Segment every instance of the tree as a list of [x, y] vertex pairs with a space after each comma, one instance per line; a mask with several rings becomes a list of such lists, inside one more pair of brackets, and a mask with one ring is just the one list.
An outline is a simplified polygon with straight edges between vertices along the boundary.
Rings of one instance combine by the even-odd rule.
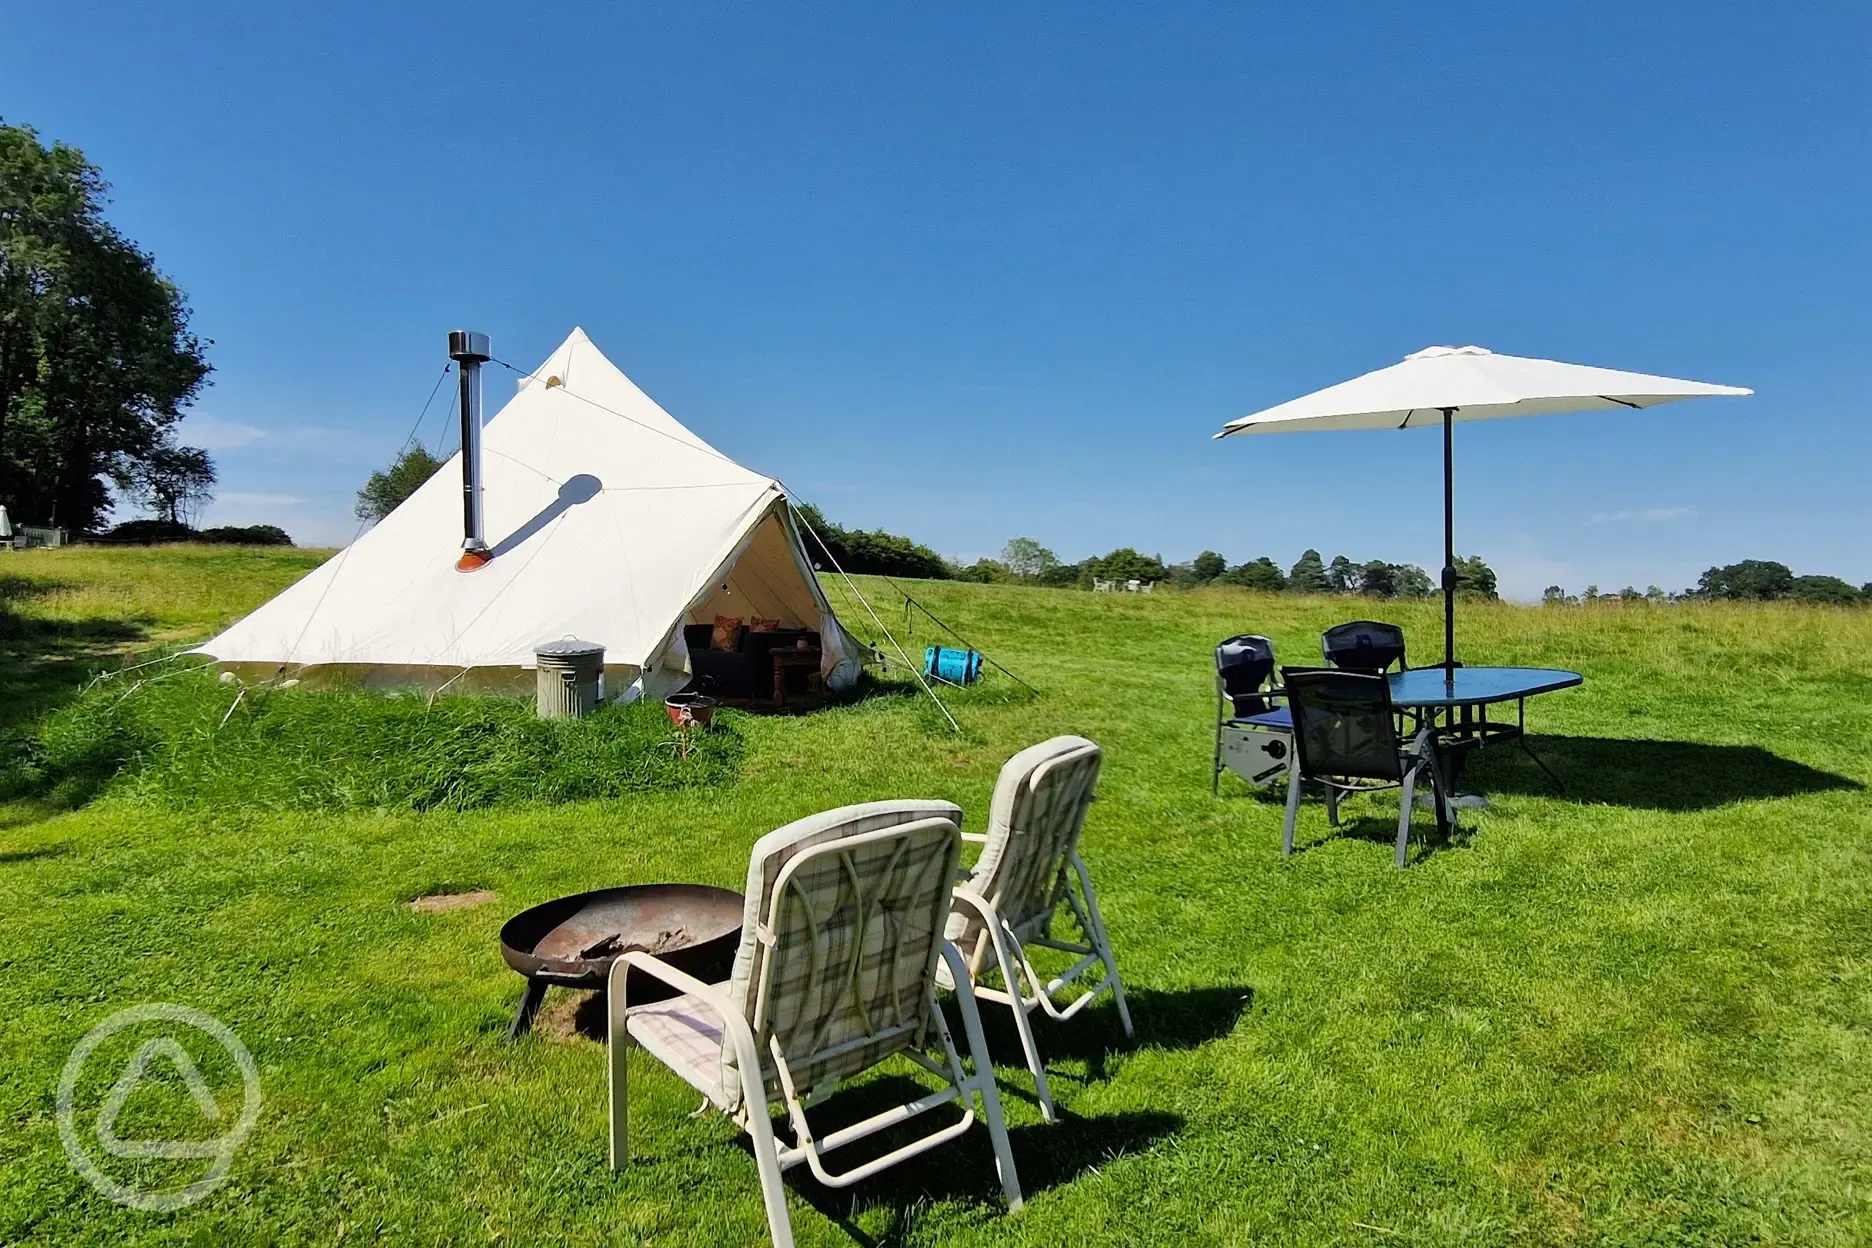
[[1588, 606], [1597, 602], [1602, 598], [1599, 588], [1596, 584], [1588, 584], [1583, 592], [1583, 600]]
[[1191, 563], [1191, 579], [1197, 583], [1213, 582], [1227, 570], [1227, 561], [1222, 555], [1212, 550], [1204, 550]]
[[1653, 584], [1647, 588], [1644, 597], [1647, 603], [1655, 605], [1668, 603], [1670, 599], [1666, 591], [1660, 586]]
[[1270, 593], [1279, 593], [1285, 589], [1287, 578], [1280, 568], [1269, 557], [1263, 556], [1232, 568], [1221, 578], [1222, 583]]
[[1478, 554], [1466, 557], [1459, 556], [1453, 566], [1456, 574], [1456, 590], [1459, 595], [1468, 595], [1492, 599], [1498, 599], [1497, 576]]
[[1827, 605], [1856, 605], [1864, 600], [1861, 592], [1840, 578], [1828, 575], [1803, 575], [1793, 578], [1789, 596], [1798, 601]]
[[850, 573], [925, 579], [947, 579], [950, 575], [947, 563], [931, 548], [906, 537], [880, 530], [847, 530], [842, 534], [847, 553], [843, 566]]
[[953, 572], [954, 579], [969, 582], [987, 584], [999, 584], [1012, 582], [1015, 578], [1008, 566], [1001, 561], [984, 557], [977, 560], [974, 564], [962, 567], [956, 567]]
[[1367, 596], [1383, 598], [1394, 598], [1397, 593], [1392, 565], [1380, 560], [1371, 560], [1359, 569], [1359, 592]]
[[1333, 594], [1354, 594], [1360, 591], [1360, 577], [1359, 568], [1343, 555], [1336, 555], [1327, 569], [1325, 575], [1326, 592]]
[[406, 500], [443, 467], [444, 462], [431, 453], [418, 441], [400, 453], [386, 470], [373, 472], [357, 495], [354, 512], [359, 519], [373, 523], [381, 520]]
[[1328, 592], [1327, 570], [1319, 552], [1309, 547], [1291, 568], [1287, 580], [1288, 592], [1299, 594], [1322, 594]]
[[79, 150], [62, 144], [44, 145], [32, 129], [0, 122], [0, 492], [17, 518], [92, 530], [112, 505], [105, 479], [126, 480], [143, 461], [172, 448], [169, 432], [209, 377], [205, 341], [192, 333], [186, 298], [155, 266], [154, 259], [103, 219], [109, 185]]
[[1114, 580], [1122, 582], [1134, 579], [1142, 581], [1156, 581], [1164, 579], [1167, 570], [1159, 557], [1143, 555], [1131, 548], [1120, 548], [1105, 555], [1088, 561], [1091, 576], [1100, 579]]
[[1001, 561], [1014, 576], [1022, 579], [1037, 580], [1059, 563], [1058, 556], [1034, 539], [1026, 537], [1014, 537], [1006, 543], [1001, 553]]
[[1390, 565], [1397, 596], [1407, 598], [1426, 598], [1436, 594], [1436, 585], [1426, 570], [1415, 564]]
[[1560, 606], [1568, 604], [1569, 599], [1563, 587], [1559, 585], [1550, 585], [1543, 590], [1542, 601], [1542, 606]]
[[1073, 586], [1083, 582], [1089, 587], [1090, 580], [1086, 561], [1076, 564], [1057, 564], [1043, 572], [1038, 579], [1040, 584], [1046, 586]]
[[1643, 595], [1637, 590], [1635, 586], [1627, 585], [1620, 590], [1617, 596], [1625, 604], [1636, 604], [1643, 602]]
[[834, 565], [848, 573], [931, 579], [950, 579], [953, 575], [951, 565], [932, 549], [910, 539], [881, 530], [867, 531], [846, 529], [827, 520], [817, 508], [809, 504], [794, 503], [794, 510], [808, 555], [816, 566]]
[[144, 545], [196, 541], [202, 536], [196, 530], [186, 525], [163, 519], [137, 519], [119, 524], [101, 533], [94, 534], [95, 539], [104, 543]]
[[119, 488], [156, 518], [174, 524], [192, 526], [200, 505], [212, 499], [212, 488], [217, 480], [217, 473], [206, 451], [198, 447], [179, 446], [165, 441], [141, 459], [126, 462], [113, 471]]
[[288, 534], [276, 526], [263, 524], [250, 526], [221, 526], [204, 530], [198, 539], [204, 543], [276, 546], [290, 546], [294, 544]]
[[1708, 569], [1699, 580], [1697, 591], [1699, 596], [1714, 599], [1749, 600], [1773, 600], [1786, 597], [1792, 592], [1794, 580], [1792, 572], [1784, 563], [1751, 559], [1728, 565]]

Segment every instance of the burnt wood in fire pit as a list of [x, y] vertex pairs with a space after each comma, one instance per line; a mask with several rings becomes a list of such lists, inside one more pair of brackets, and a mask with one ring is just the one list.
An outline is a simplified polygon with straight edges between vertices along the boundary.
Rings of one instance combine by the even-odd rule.
[[[511, 1040], [527, 1033], [549, 985], [591, 990], [604, 988], [614, 959], [627, 952], [643, 950], [708, 983], [728, 978], [741, 932], [744, 899], [741, 892], [695, 884], [653, 884], [604, 889], [549, 901], [520, 913], [503, 926], [500, 936], [504, 961], [528, 981], [508, 1034]], [[631, 1003], [655, 1001], [675, 995], [666, 985], [632, 971], [626, 987]]]

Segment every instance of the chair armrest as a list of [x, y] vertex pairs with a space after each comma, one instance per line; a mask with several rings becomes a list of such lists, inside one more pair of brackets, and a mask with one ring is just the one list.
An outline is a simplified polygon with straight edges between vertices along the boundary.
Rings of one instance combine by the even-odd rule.
[[647, 952], [641, 951], [630, 951], [615, 959], [610, 970], [608, 983], [611, 991], [621, 992], [625, 980], [620, 968], [634, 967], [684, 993], [698, 997], [710, 1005], [727, 1012], [732, 1012], [728, 999], [718, 985], [709, 985]]
[[953, 889], [952, 903], [961, 902], [973, 910], [991, 927], [995, 926], [999, 920], [992, 904], [977, 892], [964, 883]]
[[1406, 757], [1421, 759], [1434, 758], [1436, 752], [1435, 731], [1434, 727], [1423, 727], [1415, 736], [1409, 745], [1401, 751]]
[[[989, 839], [988, 834], [968, 833], [959, 833], [959, 837], [963, 842], [981, 845], [985, 845]], [[972, 878], [975, 869], [974, 865], [959, 865], [956, 874], [956, 883], [965, 883]], [[977, 865], [979, 861], [979, 854], [976, 854]]]

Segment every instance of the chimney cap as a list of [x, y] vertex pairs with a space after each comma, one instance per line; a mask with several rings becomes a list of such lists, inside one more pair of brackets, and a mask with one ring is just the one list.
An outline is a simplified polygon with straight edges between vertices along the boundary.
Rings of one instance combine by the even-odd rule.
[[480, 363], [488, 361], [491, 357], [490, 336], [480, 331], [456, 330], [449, 333], [448, 353], [451, 359], [461, 363]]

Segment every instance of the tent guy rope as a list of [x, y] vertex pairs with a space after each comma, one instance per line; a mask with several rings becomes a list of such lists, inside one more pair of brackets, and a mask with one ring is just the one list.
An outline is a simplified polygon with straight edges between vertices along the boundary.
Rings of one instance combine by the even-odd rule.
[[909, 657], [903, 648], [833, 555], [823, 538], [800, 514], [797, 508], [792, 507], [789, 497], [789, 509], [795, 522], [811, 534], [846, 585], [893, 647], [918, 683], [935, 704], [955, 731], [961, 732], [959, 724]]
[[983, 660], [1037, 696], [1040, 691], [993, 658], [933, 613], [921, 602], [905, 591], [887, 576], [883, 576], [884, 581], [904, 597], [907, 611], [911, 607], [922, 613], [965, 647], [981, 655]]
[[[336, 580], [335, 575], [328, 579], [312, 609], [276, 671], [265, 683], [269, 684], [282, 678], [292, 663], [298, 650]], [[429, 410], [454, 366], [451, 361], [444, 365], [429, 395], [405, 438], [392, 458], [393, 463], [405, 453], [415, 441]], [[334, 559], [334, 573], [339, 568], [371, 523], [368, 518], [360, 516], [358, 526], [351, 539]]]

